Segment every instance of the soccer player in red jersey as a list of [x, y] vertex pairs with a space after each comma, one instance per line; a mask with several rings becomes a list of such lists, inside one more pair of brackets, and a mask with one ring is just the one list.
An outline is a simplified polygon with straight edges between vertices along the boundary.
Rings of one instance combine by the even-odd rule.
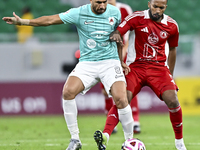
[[[167, 0], [150, 0], [148, 3], [149, 10], [139, 11], [135, 12], [127, 17], [125, 19], [118, 27], [116, 31], [111, 34], [110, 39], [119, 43], [123, 44], [123, 40], [120, 38], [128, 31], [135, 30], [135, 38], [130, 38], [129, 43], [134, 42], [133, 48], [128, 50], [127, 63], [130, 68], [126, 71], [127, 91], [129, 101], [140, 91], [143, 86], [149, 86], [161, 100], [165, 102], [168, 108], [169, 112], [170, 119], [175, 135], [175, 145], [178, 150], [186, 150], [186, 148], [183, 139], [183, 135], [182, 112], [181, 107], [178, 100], [177, 95], [178, 88], [173, 79], [173, 73], [175, 65], [176, 57], [176, 47], [178, 46], [179, 32], [178, 25], [175, 20], [170, 17], [164, 13], [167, 7]], [[116, 106], [113, 106], [109, 112], [108, 115], [103, 133], [109, 138], [109, 136], [116, 125], [119, 121], [116, 110]]]
[[[133, 128], [134, 133], [139, 133], [141, 132], [139, 120], [139, 115], [138, 100], [136, 95], [131, 101], [130, 105], [132, 110], [132, 113], [134, 121], [134, 130]], [[133, 13], [132, 9], [129, 5], [122, 3], [118, 2], [115, 0], [108, 0], [108, 3], [115, 6], [120, 10], [121, 14], [121, 20], [123, 21], [127, 16], [132, 14]], [[112, 97], [108, 97], [107, 93], [106, 92], [102, 83], [101, 84], [102, 93], [104, 94], [105, 98], [105, 110], [106, 114], [107, 114], [114, 104], [113, 101]], [[128, 32], [124, 35], [123, 36], [123, 40], [124, 44], [123, 49], [123, 53], [122, 53], [124, 61], [125, 63], [127, 56], [128, 43], [129, 36], [129, 32]], [[117, 132], [117, 128], [114, 128], [114, 129], [112, 133], [116, 133]]]

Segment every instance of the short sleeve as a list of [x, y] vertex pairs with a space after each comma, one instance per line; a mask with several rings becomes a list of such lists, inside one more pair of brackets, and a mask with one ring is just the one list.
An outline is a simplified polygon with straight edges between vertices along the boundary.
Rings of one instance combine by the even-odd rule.
[[124, 20], [118, 27], [117, 29], [120, 33], [122, 37], [129, 29], [130, 31], [131, 26], [128, 24], [126, 20]]
[[137, 12], [134, 13], [126, 17], [123, 22], [119, 25], [117, 29], [120, 33], [122, 36], [128, 31], [130, 30], [131, 31], [135, 29], [136, 27], [137, 22], [139, 22], [140, 16]]
[[178, 45], [179, 36], [179, 32], [178, 25], [173, 25], [175, 26], [173, 30], [173, 34], [169, 36], [171, 37], [168, 38], [169, 47], [177, 47]]
[[80, 9], [78, 8], [73, 8], [65, 12], [59, 14], [60, 19], [66, 24], [67, 23], [73, 24], [77, 24], [78, 22], [79, 15]]

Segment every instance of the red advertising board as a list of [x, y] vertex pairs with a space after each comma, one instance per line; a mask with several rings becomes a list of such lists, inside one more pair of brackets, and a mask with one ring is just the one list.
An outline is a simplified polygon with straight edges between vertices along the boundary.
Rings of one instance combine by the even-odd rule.
[[[14, 83], [0, 83], [0, 115], [27, 115], [48, 114], [63, 114], [62, 105], [62, 89], [65, 82], [16, 82]], [[100, 85], [98, 84], [92, 88], [89, 92], [84, 95], [79, 94], [76, 98], [77, 106], [79, 113], [104, 113], [104, 107], [105, 103], [104, 101], [104, 97], [101, 92]], [[157, 98], [150, 88], [144, 87], [138, 95], [140, 112], [167, 112], [167, 109], [164, 103]]]

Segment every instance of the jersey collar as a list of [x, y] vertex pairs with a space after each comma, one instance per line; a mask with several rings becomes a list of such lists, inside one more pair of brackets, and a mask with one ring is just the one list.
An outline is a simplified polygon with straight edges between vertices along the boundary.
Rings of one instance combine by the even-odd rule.
[[[162, 18], [161, 23], [165, 24], [166, 26], [167, 24], [167, 18], [168, 16], [164, 14], [163, 15], [163, 20]], [[145, 15], [144, 19], [150, 19], [149, 12], [148, 14], [149, 8], [148, 10], [144, 10], [144, 15]]]

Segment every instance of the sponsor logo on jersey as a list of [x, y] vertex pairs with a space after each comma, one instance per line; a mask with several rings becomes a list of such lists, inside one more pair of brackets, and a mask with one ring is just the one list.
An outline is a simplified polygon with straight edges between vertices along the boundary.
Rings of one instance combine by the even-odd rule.
[[94, 21], [87, 21], [89, 22], [86, 21], [83, 23], [87, 25], [88, 24], [94, 23]]
[[166, 39], [168, 35], [169, 34], [165, 31], [161, 31], [160, 34], [160, 36], [162, 39]]
[[96, 42], [92, 39], [88, 39], [87, 42], [86, 42], [88, 47], [91, 48], [91, 49], [96, 47]]
[[109, 42], [104, 42], [100, 44], [98, 44], [98, 46], [105, 47], [111, 43]]
[[158, 43], [159, 39], [157, 35], [155, 33], [151, 33], [148, 37], [148, 41], [150, 44], [154, 44]]
[[97, 38], [100, 39], [106, 37], [104, 36], [108, 36], [109, 33], [105, 31], [94, 31], [96, 32], [92, 32], [91, 35], [93, 38]]
[[114, 17], [109, 17], [108, 20], [109, 20], [109, 24], [112, 25], [114, 24]]

